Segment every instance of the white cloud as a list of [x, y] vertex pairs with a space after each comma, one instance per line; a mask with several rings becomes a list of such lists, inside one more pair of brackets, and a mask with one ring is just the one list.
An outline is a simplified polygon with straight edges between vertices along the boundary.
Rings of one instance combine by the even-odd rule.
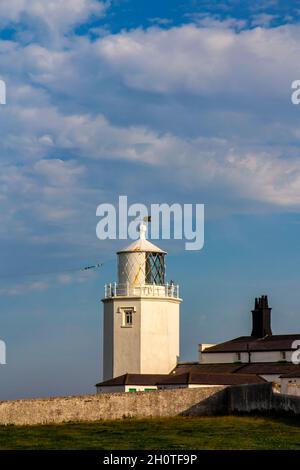
[[[93, 218], [101, 197], [107, 200], [119, 191], [123, 180], [120, 176], [109, 179], [103, 165], [113, 161], [122, 176], [125, 164], [144, 164], [144, 187], [153, 188], [154, 182], [148, 179], [148, 172], [156, 171], [157, 199], [163, 194], [165, 183], [177, 182], [174, 193], [179, 190], [201, 194], [201, 202], [219, 201], [228, 210], [239, 210], [239, 201], [255, 210], [263, 204], [282, 209], [300, 210], [300, 170], [298, 145], [300, 134], [289, 113], [296, 110], [290, 105], [289, 94], [290, 78], [297, 79], [297, 61], [300, 54], [300, 25], [267, 29], [259, 28], [237, 32], [227, 25], [200, 26], [190, 25], [168, 29], [153, 28], [108, 35], [92, 42], [86, 38], [77, 38], [55, 49], [35, 44], [25, 46], [9, 41], [0, 41], [0, 59], [8, 79], [8, 105], [0, 110], [0, 136], [2, 143], [0, 163], [0, 204], [3, 219], [0, 234], [7, 237], [7, 232], [39, 244], [54, 241], [59, 243], [90, 242], [96, 222]], [[288, 110], [278, 109], [278, 115], [270, 115], [270, 122], [265, 117], [265, 96], [274, 103], [286, 98]], [[133, 169], [127, 185], [133, 196], [137, 183]], [[196, 123], [196, 131], [189, 135], [189, 123]], [[48, 232], [48, 224], [58, 229]], [[256, 102], [256, 113], [251, 107]], [[142, 194], [137, 190], [137, 199]]]
[[11, 282], [11, 285], [0, 289], [0, 294], [3, 295], [13, 296], [20, 295], [30, 292], [44, 291], [48, 289], [49, 289], [50, 285], [48, 282], [42, 281], [31, 281], [33, 282], [17, 283]]
[[237, 95], [242, 92], [249, 96], [253, 91], [260, 95], [272, 89], [283, 95], [292, 78], [298, 76], [298, 67], [300, 27], [289, 25], [271, 29], [256, 28], [249, 30], [236, 31], [222, 24], [223, 27], [187, 25], [166, 30], [151, 28], [145, 31], [140, 29], [100, 38], [97, 44], [97, 55], [109, 67], [130, 87], [139, 89], [164, 93], [175, 92], [182, 93], [186, 91], [197, 94], [230, 93]]
[[278, 16], [265, 13], [261, 13], [257, 15], [252, 16], [251, 23], [254, 26], [258, 26], [269, 27], [272, 22], [277, 19], [278, 19]]
[[26, 280], [26, 276], [22, 279], [18, 281], [12, 277], [11, 279], [2, 278], [2, 286], [6, 285], [0, 289], [0, 295], [4, 296], [17, 296], [27, 294], [34, 292], [43, 292], [50, 289], [56, 288], [62, 285], [63, 286], [75, 284], [81, 284], [87, 282], [96, 275], [92, 272], [86, 273], [75, 272], [56, 274], [51, 274], [43, 273], [42, 269], [41, 271], [42, 272], [29, 276], [35, 278], [31, 280]]
[[0, 5], [0, 24], [4, 26], [21, 23], [28, 26], [29, 30], [25, 37], [21, 32], [21, 37], [28, 39], [30, 38], [30, 29], [38, 29], [40, 37], [49, 33], [54, 35], [66, 33], [75, 26], [85, 22], [93, 15], [99, 17], [104, 14], [109, 2], [103, 2], [96, 0], [17, 0], [1, 0]]
[[51, 185], [56, 186], [65, 186], [76, 182], [79, 176], [83, 175], [85, 173], [85, 169], [82, 165], [80, 166], [74, 162], [70, 161], [66, 162], [60, 159], [44, 160], [40, 160], [34, 165], [34, 169], [37, 174], [44, 176]]

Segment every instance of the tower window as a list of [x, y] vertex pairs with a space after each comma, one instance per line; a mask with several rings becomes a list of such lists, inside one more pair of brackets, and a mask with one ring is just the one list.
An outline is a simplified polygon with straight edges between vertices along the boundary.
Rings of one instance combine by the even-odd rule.
[[164, 254], [159, 253], [155, 253], [149, 252], [151, 253], [146, 253], [146, 261], [145, 280], [146, 284], [150, 284], [163, 285], [165, 282], [165, 269]]
[[128, 309], [124, 310], [124, 323], [123, 321], [124, 326], [125, 326], [129, 327], [133, 325], [133, 310], [131, 309]]

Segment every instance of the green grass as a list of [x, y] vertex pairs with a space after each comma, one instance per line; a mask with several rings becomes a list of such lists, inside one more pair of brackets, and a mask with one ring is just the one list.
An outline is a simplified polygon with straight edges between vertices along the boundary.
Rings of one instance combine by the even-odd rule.
[[300, 420], [296, 418], [287, 418], [252, 416], [220, 416], [218, 417], [180, 417], [160, 419], [128, 419], [117, 421], [104, 421], [92, 423], [70, 423], [58, 425], [28, 426], [0, 426], [0, 449], [80, 449], [135, 450], [139, 449], [154, 450], [164, 449], [168, 450], [177, 449], [294, 449], [300, 449]]

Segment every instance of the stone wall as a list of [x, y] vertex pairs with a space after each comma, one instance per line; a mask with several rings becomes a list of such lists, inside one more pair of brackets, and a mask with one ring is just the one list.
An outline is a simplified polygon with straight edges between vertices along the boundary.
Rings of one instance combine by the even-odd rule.
[[53, 398], [10, 401], [0, 401], [0, 424], [31, 425], [35, 424], [58, 423], [73, 421], [93, 421], [105, 419], [120, 419], [126, 417], [161, 417], [181, 415], [206, 415], [226, 412], [227, 401], [226, 392], [226, 387], [166, 390], [147, 392], [91, 395], [87, 396], [57, 397]]
[[258, 412], [265, 412], [282, 413], [289, 412], [298, 415], [300, 414], [300, 397], [281, 394], [275, 391], [272, 383], [265, 383], [267, 384], [244, 385], [231, 387], [227, 389], [228, 407], [228, 413], [241, 412], [245, 413]]
[[57, 423], [72, 421], [93, 421], [111, 419], [121, 419], [127, 417], [143, 418], [148, 417], [162, 417], [182, 415], [187, 416], [197, 416], [232, 413], [269, 412], [291, 412], [300, 416], [300, 397], [279, 394], [275, 392], [271, 383], [252, 385], [245, 385], [229, 387], [211, 387], [188, 389], [163, 390], [148, 392], [102, 394], [86, 396], [57, 397], [45, 399], [37, 399], [0, 402], [0, 424], [6, 424], [27, 425]]

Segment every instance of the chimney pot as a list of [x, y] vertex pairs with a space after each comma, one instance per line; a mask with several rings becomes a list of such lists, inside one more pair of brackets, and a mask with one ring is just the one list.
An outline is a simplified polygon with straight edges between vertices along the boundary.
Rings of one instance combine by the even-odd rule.
[[271, 309], [268, 305], [268, 299], [267, 295], [263, 295], [259, 298], [255, 298], [255, 303], [254, 310], [252, 310], [252, 331], [251, 336], [259, 338], [272, 335], [271, 324]]

